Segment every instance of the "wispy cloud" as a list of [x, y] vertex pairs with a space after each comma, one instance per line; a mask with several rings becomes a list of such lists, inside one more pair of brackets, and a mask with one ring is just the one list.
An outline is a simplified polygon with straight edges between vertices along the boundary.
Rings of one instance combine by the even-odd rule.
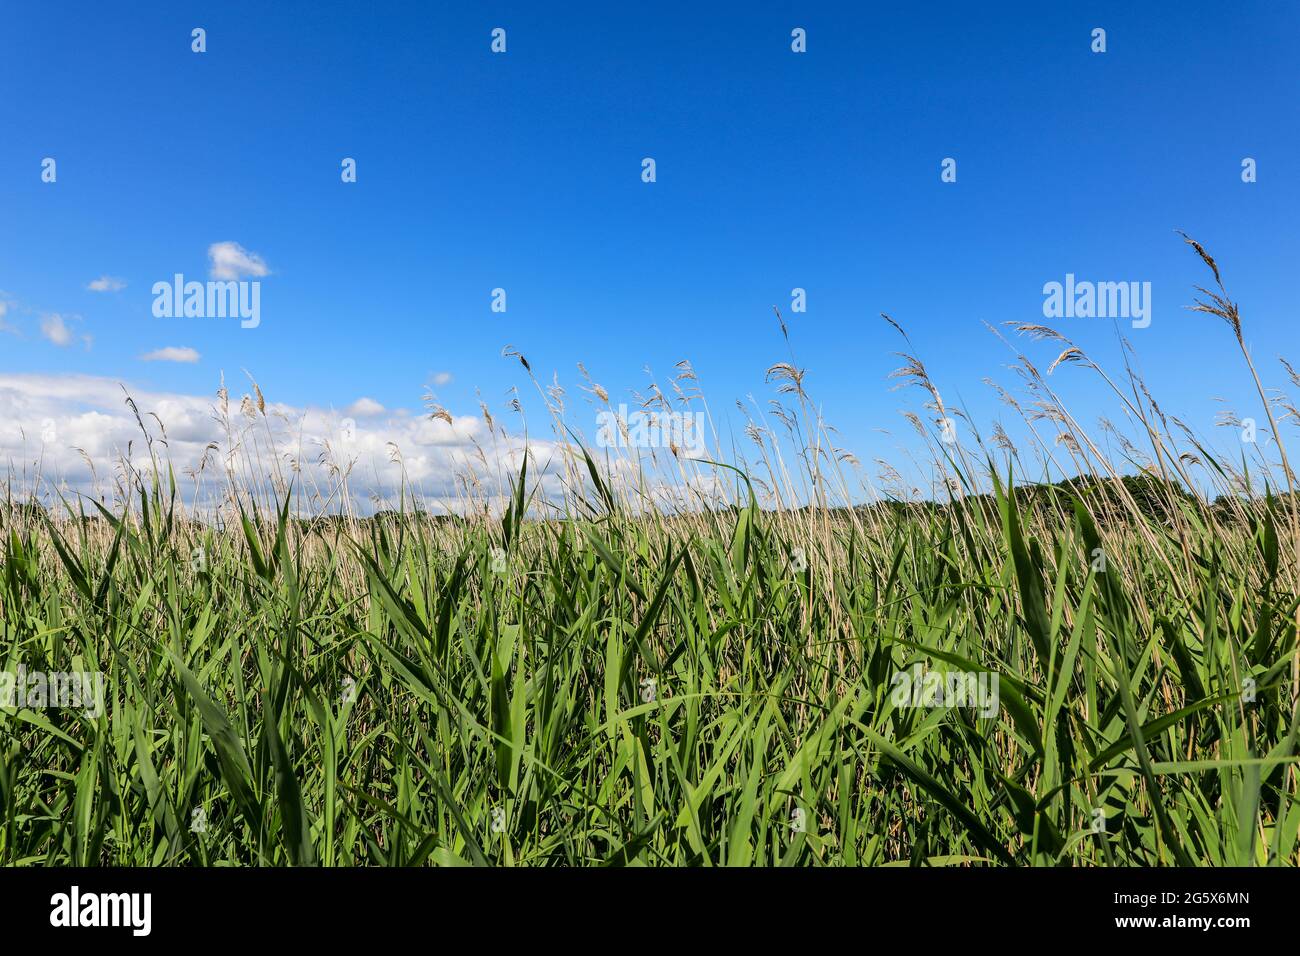
[[211, 278], [221, 280], [237, 280], [246, 276], [261, 277], [269, 274], [269, 269], [261, 256], [245, 249], [239, 243], [227, 241], [211, 244], [208, 250]]
[[51, 342], [63, 349], [72, 345], [74, 336], [72, 326], [68, 326], [68, 321], [57, 312], [49, 312], [40, 317], [40, 334], [45, 337], [45, 341]]
[[125, 280], [120, 278], [105, 275], [93, 280], [87, 286], [88, 290], [96, 292], [114, 292], [119, 291], [125, 288], [127, 284]]
[[453, 375], [449, 372], [444, 371], [436, 373], [433, 377], [433, 384], [436, 386], [445, 386], [453, 381]]
[[176, 347], [172, 346], [157, 349], [140, 356], [140, 361], [157, 361], [183, 363], [197, 363], [201, 357], [198, 351], [189, 347]]

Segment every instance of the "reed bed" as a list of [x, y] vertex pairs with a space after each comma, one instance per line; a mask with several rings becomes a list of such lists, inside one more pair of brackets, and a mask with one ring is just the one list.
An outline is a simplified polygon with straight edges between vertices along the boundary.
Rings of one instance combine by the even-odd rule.
[[[0, 653], [6, 671], [103, 673], [104, 709], [0, 708], [0, 863], [7, 865], [692, 865], [1293, 865], [1297, 864], [1298, 516], [1282, 431], [1295, 410], [1261, 382], [1215, 261], [1193, 243], [1214, 279], [1194, 307], [1225, 321], [1261, 398], [1271, 440], [1230, 461], [1157, 405], [1131, 367], [1114, 379], [1056, 330], [1032, 324], [1001, 332], [1016, 355], [1021, 389], [1000, 392], [1027, 437], [1018, 448], [1000, 424], [986, 438], [966, 419], [958, 442], [939, 425], [957, 418], [895, 320], [904, 352], [897, 382], [921, 389], [917, 460], [872, 482], [818, 415], [793, 352], [767, 372], [780, 398], [767, 409], [745, 406], [747, 447], [714, 447], [708, 456], [587, 448], [569, 425], [568, 395], [534, 380], [526, 359], [510, 349], [553, 426], [546, 454], [482, 455], [446, 516], [406, 489], [378, 515], [358, 515], [347, 462], [330, 463], [323, 487], [279, 452], [260, 388], [240, 414], [218, 404], [233, 438], [213, 466], [179, 477], [142, 420], [150, 467], [123, 462], [102, 494], [72, 495], [45, 478], [10, 488], [0, 516]], [[1093, 376], [1137, 435], [1103, 424], [1118, 461], [1071, 415], [1052, 387], [1062, 369]], [[895, 693], [903, 674], [997, 679], [996, 706], [921, 706]], [[666, 388], [641, 396], [646, 408], [708, 409], [685, 362]], [[1018, 343], [1045, 340], [1057, 356], [1042, 372]], [[586, 378], [586, 401], [607, 407], [605, 389]], [[488, 443], [510, 439], [485, 408]], [[913, 492], [906, 473], [931, 475], [934, 488]]]

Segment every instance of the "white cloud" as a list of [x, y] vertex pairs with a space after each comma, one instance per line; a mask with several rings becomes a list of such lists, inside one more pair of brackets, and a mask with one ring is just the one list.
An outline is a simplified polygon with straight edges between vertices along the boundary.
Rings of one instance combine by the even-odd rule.
[[362, 397], [353, 403], [345, 410], [348, 415], [360, 417], [366, 417], [378, 415], [385, 411], [385, 407], [373, 399], [366, 397]]
[[236, 242], [225, 241], [211, 244], [208, 250], [211, 278], [221, 280], [237, 280], [247, 276], [261, 277], [269, 274], [269, 269], [261, 256], [245, 249]]
[[443, 371], [435, 374], [433, 378], [434, 385], [439, 386], [444, 386], [452, 382], [454, 376], [449, 372]]
[[[292, 406], [268, 400], [265, 419], [249, 401], [250, 418], [241, 409], [243, 395], [232, 390], [227, 407], [214, 396], [145, 391], [116, 379], [87, 375], [0, 374], [0, 468], [30, 475], [40, 459], [47, 495], [50, 483], [65, 483], [71, 490], [112, 498], [121, 462], [129, 457], [136, 469], [149, 473], [148, 447], [126, 399], [129, 393], [153, 437], [161, 438], [155, 414], [166, 430], [167, 446], [153, 445], [156, 453], [171, 461], [187, 501], [197, 499], [204, 509], [224, 499], [226, 461], [243, 476], [268, 473], [265, 461], [278, 461], [284, 478], [295, 480], [294, 495], [308, 510], [329, 501], [338, 508], [338, 479], [345, 472], [355, 505], [362, 513], [378, 507], [395, 507], [404, 482], [433, 511], [463, 508], [461, 476], [474, 475], [471, 484], [494, 509], [508, 501], [510, 476], [517, 475], [524, 439], [490, 433], [479, 415], [455, 415], [450, 423], [394, 409], [386, 420], [358, 420], [352, 432], [345, 428], [346, 413], [315, 406]], [[529, 476], [541, 475], [546, 494], [560, 494], [561, 445], [532, 438]], [[53, 426], [56, 440], [41, 442], [46, 422]], [[197, 496], [193, 476], [207, 456]], [[267, 439], [275, 441], [275, 453], [263, 460]]]
[[140, 361], [158, 361], [184, 363], [198, 363], [201, 354], [195, 349], [188, 347], [176, 347], [172, 346], [157, 349], [140, 356]]
[[115, 277], [104, 275], [90, 282], [87, 286], [87, 290], [98, 292], [112, 292], [119, 291], [125, 288], [127, 284], [125, 280]]
[[67, 347], [72, 344], [74, 333], [61, 314], [55, 313], [50, 313], [43, 316], [41, 320], [41, 335], [58, 347]]

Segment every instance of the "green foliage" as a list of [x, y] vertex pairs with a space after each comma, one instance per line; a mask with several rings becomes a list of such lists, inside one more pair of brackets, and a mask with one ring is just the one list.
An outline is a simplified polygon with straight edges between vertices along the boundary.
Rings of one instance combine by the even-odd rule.
[[[157, 865], [1035, 865], [1296, 864], [1296, 560], [1269, 508], [1254, 508], [1250, 525], [1225, 532], [1188, 496], [1152, 479], [1124, 479], [1128, 497], [1094, 481], [1006, 491], [956, 507], [899, 508], [886, 520], [861, 522], [858, 512], [765, 512], [751, 506], [676, 521], [622, 513], [588, 457], [595, 490], [585, 521], [525, 520], [530, 497], [521, 473], [503, 521], [384, 515], [370, 521], [293, 521], [286, 501], [274, 515], [246, 513], [227, 531], [172, 519], [172, 501], [156, 487], [137, 514], [57, 523], [42, 511], [5, 514], [0, 562], [0, 653], [5, 671], [102, 670], [108, 699], [100, 717], [68, 709], [0, 709], [0, 864]], [[960, 674], [997, 674], [996, 709], [911, 707], [891, 693], [895, 678], [918, 666]]]

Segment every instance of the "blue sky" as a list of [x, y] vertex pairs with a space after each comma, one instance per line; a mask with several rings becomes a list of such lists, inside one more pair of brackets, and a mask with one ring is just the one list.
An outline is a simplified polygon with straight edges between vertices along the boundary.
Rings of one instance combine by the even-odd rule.
[[[1161, 406], [1210, 432], [1220, 395], [1243, 414], [1258, 410], [1229, 333], [1217, 320], [1182, 309], [1209, 274], [1173, 231], [1183, 228], [1214, 253], [1245, 318], [1248, 341], [1276, 383], [1274, 356], [1293, 352], [1298, 241], [1295, 4], [824, 4], [204, 4], [167, 2], [118, 9], [95, 3], [11, 6], [0, 43], [0, 282], [10, 334], [0, 334], [0, 372], [101, 375], [163, 392], [210, 396], [220, 377], [253, 372], [269, 397], [291, 404], [345, 406], [364, 395], [390, 408], [419, 408], [425, 384], [440, 371], [454, 377], [435, 392], [457, 414], [476, 411], [475, 387], [498, 412], [523, 371], [500, 350], [513, 344], [545, 382], [556, 372], [577, 403], [578, 361], [618, 400], [690, 359], [716, 413], [749, 394], [766, 401], [765, 368], [789, 357], [770, 307], [783, 308], [809, 392], [864, 462], [910, 438], [898, 411], [920, 399], [889, 389], [900, 341], [877, 314], [888, 311], [905, 326], [949, 402], [966, 402], [982, 425], [1004, 412], [982, 378], [1013, 385], [1009, 353], [980, 323], [1042, 321], [1043, 283], [1065, 277], [1152, 282], [1153, 324], [1128, 333]], [[154, 318], [150, 286], [177, 273], [206, 280], [210, 245], [232, 240], [266, 261], [260, 327], [244, 330], [231, 320]], [[1115, 329], [1107, 319], [1066, 319], [1056, 326], [1103, 364], [1117, 360]], [[1083, 371], [1065, 369], [1059, 386], [1076, 413], [1116, 412]], [[166, 346], [195, 348], [198, 363], [141, 362], [138, 356]], [[59, 314], [74, 337], [62, 348], [39, 333], [46, 315]], [[97, 294], [85, 286], [103, 274], [124, 279], [125, 289]], [[807, 289], [808, 312], [789, 314], [791, 288]], [[358, 183], [340, 182], [341, 158], [357, 159]], [[507, 53], [490, 53], [492, 28], [507, 29]], [[790, 51], [792, 28], [806, 28], [808, 53]], [[57, 159], [58, 182], [41, 183], [40, 161]], [[658, 182], [641, 182], [641, 158], [655, 157]], [[507, 289], [508, 312], [490, 311], [492, 288]], [[957, 159], [957, 183], [940, 182], [943, 158]], [[207, 30], [207, 53], [190, 51], [192, 28]], [[1107, 52], [1090, 52], [1092, 28], [1107, 30]], [[1242, 158], [1257, 160], [1258, 182], [1241, 182]], [[1055, 349], [1022, 343], [1045, 367]]]

